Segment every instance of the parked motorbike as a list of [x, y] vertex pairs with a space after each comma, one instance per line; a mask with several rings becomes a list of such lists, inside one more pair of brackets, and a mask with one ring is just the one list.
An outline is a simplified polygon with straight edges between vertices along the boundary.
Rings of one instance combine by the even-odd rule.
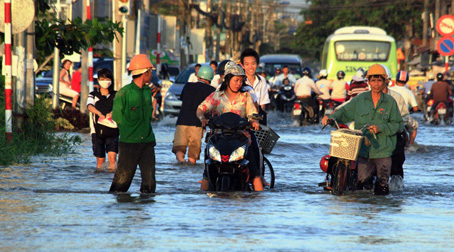
[[294, 93], [293, 87], [290, 83], [286, 85], [282, 85], [279, 90], [277, 97], [277, 99], [278, 109], [283, 112], [291, 112], [293, 107], [293, 104], [296, 98], [295, 91]]
[[247, 130], [251, 127], [248, 119], [243, 118], [236, 114], [232, 113], [225, 113], [217, 117], [210, 119], [208, 125], [211, 131], [211, 136], [208, 141], [205, 151], [205, 167], [209, 182], [209, 191], [219, 191], [223, 192], [230, 191], [253, 191], [252, 179], [249, 174], [249, 162], [246, 158], [250, 145], [247, 135]]

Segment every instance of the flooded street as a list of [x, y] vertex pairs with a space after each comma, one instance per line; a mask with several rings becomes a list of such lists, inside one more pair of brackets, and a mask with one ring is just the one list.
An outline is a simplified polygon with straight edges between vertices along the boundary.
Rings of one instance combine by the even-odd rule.
[[31, 164], [6, 167], [0, 174], [0, 237], [1, 251], [65, 251], [70, 250], [151, 251], [327, 251], [334, 248], [340, 251], [448, 251], [454, 248], [454, 188], [451, 184], [454, 180], [454, 126], [433, 126], [423, 123], [421, 114], [414, 115], [420, 123], [417, 139], [417, 149], [408, 152], [405, 164], [405, 189], [394, 190], [386, 197], [373, 196], [371, 191], [363, 191], [340, 197], [333, 196], [316, 185], [324, 180], [325, 175], [319, 167], [320, 158], [329, 152], [330, 128], [321, 131], [321, 125], [302, 127], [293, 126], [291, 120], [273, 114], [269, 116], [269, 125], [281, 136], [271, 155], [266, 155], [273, 165], [276, 175], [276, 189], [258, 193], [237, 193], [224, 197], [211, 197], [199, 191], [199, 181], [202, 177], [203, 165], [178, 165], [174, 156], [171, 152], [175, 119], [165, 118], [162, 122], [153, 125], [157, 139], [156, 152], [156, 164], [157, 192], [155, 196], [143, 196], [139, 195], [140, 177], [137, 172], [128, 194], [116, 195], [107, 193], [113, 176], [110, 172], [95, 172], [96, 160], [92, 155], [91, 140], [89, 134], [79, 134], [84, 142], [73, 153], [60, 157], [33, 157]]

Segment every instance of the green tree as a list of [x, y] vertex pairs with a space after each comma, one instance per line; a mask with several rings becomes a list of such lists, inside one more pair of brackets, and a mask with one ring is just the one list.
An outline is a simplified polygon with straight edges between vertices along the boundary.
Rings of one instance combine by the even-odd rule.
[[398, 41], [405, 38], [405, 25], [412, 25], [414, 28], [414, 35], [417, 36], [421, 34], [421, 14], [423, 7], [423, 0], [408, 0], [404, 1], [400, 0], [373, 0], [369, 1], [357, 0], [312, 0], [309, 8], [302, 11], [305, 20], [311, 20], [312, 24], [301, 23], [292, 44], [292, 49], [305, 57], [316, 59], [320, 59], [324, 42], [329, 35], [333, 33], [336, 29], [347, 26], [373, 26], [382, 28], [391, 36], [392, 36]]
[[53, 53], [54, 47], [58, 47], [61, 58], [65, 55], [70, 55], [74, 52], [81, 53], [81, 51], [98, 44], [110, 44], [114, 39], [118, 40], [117, 33], [123, 35], [123, 29], [120, 22], [115, 23], [109, 20], [99, 20], [96, 18], [83, 22], [81, 18], [77, 18], [73, 20], [69, 20], [69, 24], [64, 20], [57, 18], [49, 13], [50, 7], [47, 0], [35, 0], [36, 19], [35, 24], [37, 55], [39, 64], [48, 56]]

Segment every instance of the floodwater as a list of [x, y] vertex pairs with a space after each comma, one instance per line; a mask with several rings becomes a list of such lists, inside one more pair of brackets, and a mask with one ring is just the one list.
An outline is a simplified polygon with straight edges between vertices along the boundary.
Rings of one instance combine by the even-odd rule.
[[386, 251], [450, 251], [454, 249], [454, 188], [451, 184], [454, 180], [454, 127], [424, 125], [421, 114], [414, 114], [420, 122], [417, 148], [408, 152], [405, 170], [404, 189], [392, 190], [389, 196], [374, 196], [371, 191], [361, 191], [345, 196], [332, 196], [316, 184], [324, 180], [325, 174], [319, 169], [319, 160], [329, 149], [329, 128], [322, 132], [320, 125], [301, 127], [293, 126], [291, 120], [275, 115], [269, 115], [270, 125], [281, 137], [269, 158], [276, 173], [276, 189], [258, 193], [236, 193], [225, 196], [211, 196], [199, 191], [199, 184], [202, 174], [202, 166], [178, 165], [171, 151], [175, 120], [167, 118], [153, 127], [157, 137], [156, 156], [157, 194], [152, 196], [139, 195], [140, 177], [137, 173], [128, 194], [115, 195], [107, 193], [113, 177], [112, 173], [95, 171], [95, 159], [92, 155], [89, 134], [79, 134], [84, 141], [73, 153], [60, 157], [35, 157], [31, 164], [6, 167], [0, 174], [0, 251], [93, 251], [270, 251]]

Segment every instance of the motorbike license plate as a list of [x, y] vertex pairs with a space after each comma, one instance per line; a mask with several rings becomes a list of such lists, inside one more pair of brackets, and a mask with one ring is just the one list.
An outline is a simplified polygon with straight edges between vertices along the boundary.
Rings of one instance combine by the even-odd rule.
[[446, 114], [446, 109], [438, 109], [438, 114], [443, 115], [441, 114]]
[[301, 115], [301, 110], [294, 110], [293, 113], [294, 116], [298, 116]]

